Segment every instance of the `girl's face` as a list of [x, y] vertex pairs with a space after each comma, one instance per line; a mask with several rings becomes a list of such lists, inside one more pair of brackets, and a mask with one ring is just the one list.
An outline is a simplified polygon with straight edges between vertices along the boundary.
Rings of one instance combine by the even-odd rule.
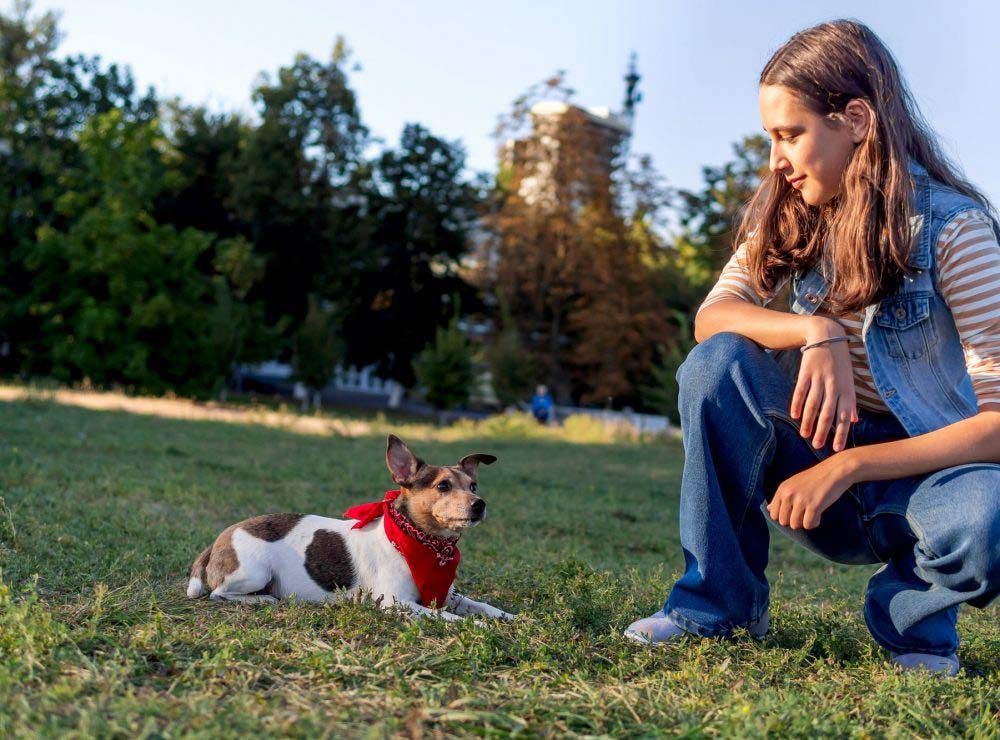
[[777, 85], [761, 85], [759, 93], [760, 114], [764, 128], [771, 138], [770, 167], [771, 171], [784, 177], [809, 206], [823, 206], [839, 193], [844, 172], [857, 143], [861, 141], [867, 128], [867, 116], [864, 122], [864, 129], [859, 131], [858, 121], [852, 119], [850, 105], [845, 115], [832, 118], [821, 116], [806, 107], [791, 89]]

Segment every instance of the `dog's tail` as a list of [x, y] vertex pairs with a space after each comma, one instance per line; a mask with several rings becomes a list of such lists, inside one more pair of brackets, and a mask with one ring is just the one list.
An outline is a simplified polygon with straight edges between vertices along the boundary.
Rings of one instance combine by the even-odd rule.
[[209, 545], [199, 556], [192, 565], [187, 591], [187, 597], [191, 599], [197, 598], [203, 595], [204, 591], [204, 583], [206, 579], [206, 571], [214, 545]]

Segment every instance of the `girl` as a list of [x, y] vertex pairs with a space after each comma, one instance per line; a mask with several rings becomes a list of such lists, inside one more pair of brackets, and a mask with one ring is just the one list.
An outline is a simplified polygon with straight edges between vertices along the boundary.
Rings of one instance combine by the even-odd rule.
[[[873, 637], [903, 669], [921, 668], [950, 675], [958, 672], [956, 620], [960, 603], [985, 608], [1000, 586], [1000, 234], [992, 205], [949, 164], [918, 112], [889, 51], [872, 31], [856, 21], [835, 21], [799, 32], [774, 54], [760, 75], [759, 104], [764, 128], [771, 138], [770, 171], [745, 211], [735, 253], [695, 317], [696, 346], [678, 372], [685, 455], [679, 515], [686, 570], [674, 586], [662, 610], [629, 626], [625, 636], [654, 644], [691, 633], [719, 638], [741, 627], [760, 640], [768, 630], [768, 520], [805, 546], [838, 563], [884, 563], [869, 582], [863, 615]], [[771, 302], [787, 287], [790, 313]]]

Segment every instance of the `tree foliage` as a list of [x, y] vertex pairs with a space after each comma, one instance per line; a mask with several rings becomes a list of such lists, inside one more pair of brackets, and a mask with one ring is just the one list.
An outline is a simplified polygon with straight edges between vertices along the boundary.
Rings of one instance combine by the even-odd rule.
[[[228, 375], [228, 366], [255, 317], [250, 307], [235, 304], [252, 280], [252, 256], [243, 241], [218, 239], [210, 233], [158, 224], [149, 213], [164, 179], [170, 152], [155, 123], [127, 122], [118, 110], [93, 117], [79, 136], [80, 164], [62, 175], [63, 192], [55, 207], [67, 226], [42, 225], [35, 248], [26, 262], [33, 278], [27, 300], [39, 325], [36, 353], [50, 360], [52, 374], [66, 381], [88, 378], [98, 384], [120, 384], [156, 391], [172, 389], [197, 394], [216, 387]], [[208, 259], [215, 270], [209, 275], [199, 269], [199, 262]]]
[[[768, 155], [763, 137], [748, 137], [736, 146], [734, 162], [704, 170], [704, 189], [672, 193], [646, 157], [627, 158], [628, 131], [572, 104], [573, 94], [561, 72], [518, 97], [497, 125], [502, 152], [494, 183], [468, 179], [462, 143], [444, 140], [416, 122], [406, 124], [396, 145], [384, 147], [367, 132], [350, 78], [357, 65], [342, 38], [324, 61], [302, 53], [272, 73], [261, 74], [253, 88], [254, 116], [211, 112], [137, 89], [129, 69], [88, 55], [57, 57], [60, 34], [54, 13], [33, 14], [29, 2], [15, 2], [13, 13], [0, 13], [0, 348], [0, 372], [45, 375], [159, 392], [208, 393], [221, 386], [237, 364], [272, 358], [292, 362], [297, 377], [316, 389], [325, 385], [336, 361], [371, 366], [408, 386], [421, 381], [433, 403], [443, 408], [465, 402], [472, 382], [471, 350], [456, 321], [463, 317], [498, 326], [484, 350], [498, 396], [507, 403], [522, 398], [536, 382], [546, 382], [565, 400], [669, 409], [670, 375], [690, 344], [689, 319], [729, 253], [738, 210], [756, 186]], [[663, 213], [672, 200], [677, 207], [681, 233], [669, 244]]]
[[334, 308], [323, 304], [314, 296], [309, 296], [309, 310], [294, 337], [293, 369], [295, 378], [316, 392], [322, 390], [332, 379], [336, 365], [343, 359], [343, 343], [340, 336], [339, 325]]
[[454, 298], [469, 311], [479, 306], [475, 291], [459, 276], [459, 261], [468, 251], [479, 196], [474, 186], [463, 179], [465, 153], [461, 146], [436, 137], [419, 124], [406, 125], [397, 148], [384, 152], [373, 165], [373, 189], [368, 198], [371, 227], [367, 236], [365, 253], [353, 263], [350, 294], [355, 302], [344, 327], [350, 361], [363, 365], [378, 363], [384, 374], [408, 385], [413, 382], [412, 359], [433, 338], [438, 327], [447, 323], [454, 312]]
[[513, 405], [523, 401], [530, 397], [537, 377], [537, 371], [533, 357], [524, 347], [515, 324], [509, 314], [505, 318], [502, 328], [486, 351], [485, 358], [490, 371], [493, 389], [498, 400], [505, 406]]

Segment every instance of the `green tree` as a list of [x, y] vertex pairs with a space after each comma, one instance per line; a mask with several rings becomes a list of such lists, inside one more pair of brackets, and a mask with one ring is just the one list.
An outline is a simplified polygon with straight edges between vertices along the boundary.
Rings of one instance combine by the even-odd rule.
[[734, 237], [742, 209], [754, 193], [767, 169], [769, 152], [767, 140], [758, 134], [744, 138], [733, 147], [735, 159], [719, 167], [703, 167], [704, 188], [697, 191], [678, 191], [680, 230], [671, 250], [663, 250], [653, 264], [659, 291], [671, 308], [674, 339], [658, 347], [658, 360], [652, 367], [649, 380], [642, 388], [642, 396], [646, 405], [678, 423], [676, 371], [694, 345], [693, 326], [694, 313], [716, 280], [722, 268], [732, 254]]
[[[64, 191], [55, 206], [67, 226], [42, 225], [36, 246], [25, 263], [32, 276], [29, 304], [40, 325], [39, 350], [51, 360], [51, 373], [65, 381], [87, 378], [100, 385], [120, 384], [158, 393], [170, 389], [199, 395], [218, 389], [244, 348], [248, 327], [260, 319], [254, 308], [240, 302], [258, 275], [250, 248], [238, 239], [219, 241], [214, 234], [159, 224], [150, 216], [153, 202], [171, 173], [169, 165], [172, 153], [156, 123], [127, 122], [120, 111], [96, 115], [79, 135], [80, 165], [65, 172], [60, 181]], [[216, 268], [209, 276], [198, 267], [205, 258]]]
[[273, 77], [263, 74], [252, 95], [262, 122], [247, 133], [229, 167], [227, 205], [240, 232], [253, 243], [258, 254], [266, 259], [268, 269], [253, 295], [265, 301], [268, 321], [276, 326], [285, 318], [285, 331], [291, 335], [308, 310], [308, 295], [339, 301], [352, 280], [351, 272], [364, 252], [364, 185], [367, 171], [361, 155], [369, 140], [348, 77], [350, 53], [342, 39], [338, 39], [328, 63], [300, 54]]
[[677, 371], [695, 344], [691, 323], [684, 311], [673, 310], [673, 318], [678, 330], [676, 340], [671, 344], [658, 346], [658, 361], [652, 368], [650, 374], [650, 382], [641, 389], [646, 405], [658, 413], [665, 415], [675, 424], [679, 425], [678, 398], [679, 387], [676, 378]]
[[360, 366], [378, 362], [382, 373], [409, 386], [414, 380], [412, 360], [455, 311], [454, 299], [469, 310], [479, 308], [476, 292], [459, 274], [460, 260], [469, 250], [470, 234], [477, 218], [478, 192], [464, 177], [465, 153], [460, 145], [440, 139], [418, 124], [405, 125], [397, 148], [384, 152], [373, 164], [373, 189], [368, 196], [369, 229], [364, 256], [353, 263], [353, 285], [343, 292], [353, 301], [345, 322], [349, 361]]
[[448, 326], [437, 330], [434, 343], [422, 351], [413, 364], [419, 386], [423, 388], [427, 400], [438, 409], [450, 409], [468, 402], [475, 378], [472, 357], [472, 348], [458, 326], [457, 317]]
[[155, 114], [157, 102], [152, 89], [139, 96], [129, 71], [113, 64], [105, 67], [97, 57], [77, 56], [59, 60], [53, 56], [60, 39], [55, 13], [33, 16], [29, 2], [15, 2], [12, 14], [0, 14], [0, 340], [8, 341], [13, 351], [8, 359], [0, 357], [0, 367], [9, 371], [48, 373], [51, 368], [50, 358], [39, 347], [40, 324], [30, 299], [33, 277], [26, 265], [35, 249], [36, 235], [41, 227], [65, 228], [69, 217], [56, 206], [65, 191], [59, 177], [79, 165], [81, 154], [77, 141], [78, 133], [94, 115], [115, 110], [127, 121], [150, 121]]
[[227, 237], [242, 236], [252, 245], [250, 230], [242, 228], [231, 204], [236, 162], [254, 127], [238, 115], [225, 113], [213, 114], [201, 107], [186, 107], [178, 99], [165, 104], [164, 126], [176, 156], [173, 166], [179, 175], [160, 193], [155, 205], [155, 216], [159, 222], [172, 224], [181, 229], [190, 227]]

